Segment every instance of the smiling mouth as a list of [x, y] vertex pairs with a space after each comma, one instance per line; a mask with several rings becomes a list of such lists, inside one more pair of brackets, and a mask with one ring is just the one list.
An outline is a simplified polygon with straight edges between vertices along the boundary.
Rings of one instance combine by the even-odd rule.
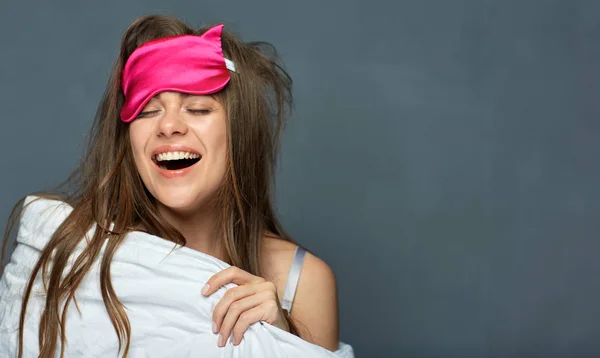
[[201, 158], [178, 159], [168, 160], [158, 160], [154, 156], [153, 160], [158, 167], [165, 170], [169, 170], [173, 171], [187, 168], [199, 162]]

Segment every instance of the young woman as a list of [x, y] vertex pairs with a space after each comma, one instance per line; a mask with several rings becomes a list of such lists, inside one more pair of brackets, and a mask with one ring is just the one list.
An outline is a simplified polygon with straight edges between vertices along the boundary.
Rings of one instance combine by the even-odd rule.
[[[172, 327], [190, 321], [188, 315], [169, 322], [169, 312], [184, 312], [183, 306], [203, 305], [213, 295], [209, 326], [217, 338], [215, 346], [232, 348], [247, 340], [249, 328], [268, 325], [275, 335], [288, 332], [302, 339], [306, 346], [319, 346], [319, 353], [339, 351], [337, 295], [335, 277], [327, 264], [289, 239], [278, 222], [272, 203], [272, 184], [280, 131], [291, 106], [291, 79], [262, 43], [243, 43], [220, 25], [196, 30], [173, 18], [162, 16], [146, 16], [132, 23], [123, 37], [120, 52], [93, 125], [86, 156], [59, 195], [40, 194], [26, 198], [22, 215], [13, 210], [4, 244], [18, 217], [21, 221], [17, 246], [0, 283], [1, 322], [0, 347], [16, 351], [18, 356], [30, 354], [48, 357], [105, 352], [81, 343], [89, 339], [88, 328], [93, 325], [99, 334], [92, 340], [99, 345], [119, 344], [113, 355], [184, 356], [180, 347], [171, 347], [171, 336], [182, 335], [193, 328]], [[104, 332], [97, 314], [110, 323], [112, 333]], [[135, 332], [146, 332], [143, 337], [154, 337], [146, 347]], [[155, 322], [163, 328], [144, 331]], [[350, 346], [343, 345], [346, 356], [351, 356]], [[94, 302], [102, 302], [102, 310], [97, 310]], [[10, 333], [10, 322], [19, 322]], [[188, 345], [185, 352], [198, 354]]]

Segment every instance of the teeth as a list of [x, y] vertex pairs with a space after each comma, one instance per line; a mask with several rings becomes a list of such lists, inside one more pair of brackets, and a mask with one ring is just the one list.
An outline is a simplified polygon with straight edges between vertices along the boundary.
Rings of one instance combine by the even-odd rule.
[[157, 155], [156, 156], [156, 160], [159, 161], [182, 160], [180, 159], [193, 159], [200, 158], [200, 155], [198, 154], [187, 152], [165, 152]]

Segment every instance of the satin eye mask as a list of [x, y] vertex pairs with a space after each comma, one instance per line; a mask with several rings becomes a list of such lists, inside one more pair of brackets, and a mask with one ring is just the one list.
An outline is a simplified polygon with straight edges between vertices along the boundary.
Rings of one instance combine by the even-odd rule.
[[134, 120], [143, 108], [156, 94], [166, 91], [172, 91], [198, 95], [203, 95], [215, 93], [223, 89], [230, 79], [230, 71], [236, 72], [234, 62], [224, 58], [221, 42], [222, 29], [225, 25], [221, 24], [211, 28], [201, 36], [187, 35], [165, 37], [145, 43], [137, 48], [129, 57], [122, 72], [121, 87], [125, 97], [125, 102], [120, 113], [121, 121], [130, 122]]

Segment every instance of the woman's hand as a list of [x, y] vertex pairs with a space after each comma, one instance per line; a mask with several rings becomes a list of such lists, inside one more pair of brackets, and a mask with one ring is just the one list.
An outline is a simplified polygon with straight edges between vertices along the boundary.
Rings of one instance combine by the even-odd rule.
[[214, 333], [219, 332], [218, 346], [223, 347], [233, 331], [233, 345], [240, 344], [244, 333], [251, 324], [262, 321], [289, 332], [289, 326], [279, 302], [276, 285], [261, 277], [255, 276], [235, 266], [231, 266], [211, 277], [202, 290], [203, 295], [208, 296], [217, 291], [220, 287], [229, 283], [234, 283], [239, 286], [228, 289], [218, 304], [214, 307], [212, 328]]

